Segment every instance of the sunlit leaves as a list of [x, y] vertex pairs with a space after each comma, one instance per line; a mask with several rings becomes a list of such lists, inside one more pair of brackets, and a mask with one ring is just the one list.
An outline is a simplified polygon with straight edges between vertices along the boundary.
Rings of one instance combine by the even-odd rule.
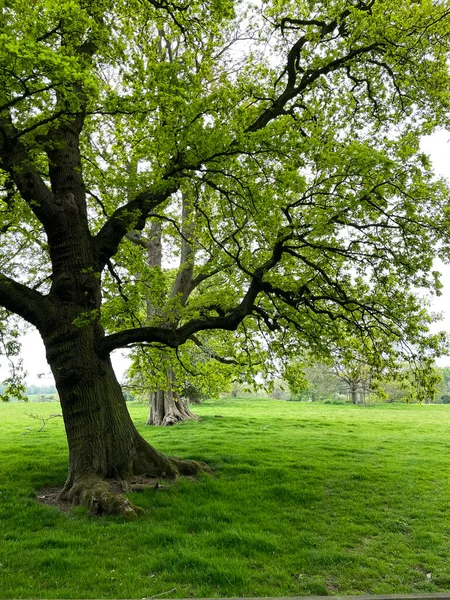
[[[5, 117], [9, 113], [26, 150], [27, 164], [49, 185], [51, 149], [64, 149], [64, 141], [54, 133], [75, 122], [80, 129], [81, 166], [90, 234], [95, 237], [119, 207], [126, 206], [114, 220], [114, 238], [103, 275], [102, 323], [112, 332], [144, 325], [147, 320], [146, 302], [176, 316], [179, 326], [192, 322], [215, 329], [213, 319], [238, 317], [236, 327], [244, 323], [260, 340], [265, 352], [282, 355], [297, 346], [322, 352], [348, 337], [375, 349], [402, 343], [440, 345], [425, 338], [427, 318], [415, 296], [415, 287], [439, 291], [439, 283], [431, 268], [436, 248], [448, 248], [447, 186], [433, 178], [428, 159], [419, 152], [419, 136], [448, 121], [449, 2], [421, 1], [314, 2], [273, 0], [256, 5], [225, 1], [180, 3], [154, 0], [103, 0], [95, 5], [74, 0], [37, 0], [31, 4], [13, 0], [3, 9], [0, 56], [0, 95]], [[25, 253], [30, 270], [25, 281], [49, 274], [48, 253], [35, 218], [7, 186], [6, 177], [0, 225], [14, 248], [29, 240]], [[182, 242], [181, 193], [187, 191], [194, 199], [195, 289], [186, 305], [170, 295]], [[134, 230], [146, 237], [151, 219], [162, 221], [166, 253], [162, 269], [148, 268], [145, 246], [133, 246], [125, 236]], [[140, 195], [157, 200], [127, 206]], [[256, 291], [247, 305], [240, 307], [250, 289]], [[17, 262], [9, 261], [10, 274], [17, 276]]]

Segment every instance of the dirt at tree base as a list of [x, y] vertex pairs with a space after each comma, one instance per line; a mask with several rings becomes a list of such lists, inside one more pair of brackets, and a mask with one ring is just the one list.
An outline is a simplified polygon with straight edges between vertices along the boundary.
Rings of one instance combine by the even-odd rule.
[[67, 513], [71, 512], [73, 507], [72, 503], [64, 500], [59, 500], [59, 495], [64, 486], [58, 487], [45, 487], [41, 489], [37, 492], [36, 498], [39, 503], [45, 505], [52, 506], [63, 512]]
[[[36, 500], [41, 504], [53, 507], [67, 514], [71, 512], [75, 505], [71, 501], [65, 500], [60, 498], [60, 493], [63, 489], [63, 485], [58, 487], [44, 487], [37, 491]], [[161, 485], [158, 478], [146, 475], [140, 476], [136, 476], [129, 482], [129, 487], [128, 492], [138, 492], [147, 489], [167, 489], [167, 483]], [[118, 480], [105, 480], [109, 483], [110, 491], [118, 495], [124, 495], [123, 485]]]

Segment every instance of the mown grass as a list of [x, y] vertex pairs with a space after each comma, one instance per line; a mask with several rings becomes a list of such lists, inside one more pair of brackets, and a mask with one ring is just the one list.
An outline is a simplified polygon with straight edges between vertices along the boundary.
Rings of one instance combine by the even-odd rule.
[[195, 407], [203, 420], [158, 430], [145, 427], [146, 407], [130, 404], [130, 410], [143, 435], [165, 453], [209, 462], [214, 472], [197, 480], [180, 480], [166, 488], [132, 495], [132, 500], [149, 510], [146, 516], [131, 524], [112, 518], [89, 518], [81, 508], [68, 515], [35, 502], [37, 488], [64, 483], [67, 455], [62, 419], [50, 420], [44, 430], [37, 434], [39, 423], [26, 416], [26, 412], [55, 413], [55, 403], [39, 404], [39, 411], [20, 404], [0, 405], [0, 598], [141, 598], [161, 594], [165, 597], [202, 597], [370, 594], [449, 591], [450, 585], [450, 406], [339, 406], [256, 400], [222, 400]]

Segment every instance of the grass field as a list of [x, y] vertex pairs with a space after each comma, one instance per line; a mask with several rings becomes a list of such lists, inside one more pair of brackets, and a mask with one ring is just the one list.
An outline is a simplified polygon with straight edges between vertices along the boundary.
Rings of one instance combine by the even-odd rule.
[[80, 507], [71, 515], [35, 502], [37, 488], [64, 483], [67, 455], [62, 419], [54, 419], [38, 434], [39, 423], [25, 413], [51, 414], [60, 411], [56, 403], [0, 405], [0, 598], [141, 598], [162, 594], [161, 598], [178, 597], [321, 595], [449, 591], [450, 580], [450, 406], [407, 406], [379, 405], [370, 407], [306, 404], [259, 400], [222, 400], [195, 407], [202, 420], [171, 428], [153, 429], [145, 427], [146, 407], [132, 404], [129, 409], [142, 434], [165, 453], [209, 462], [214, 472], [197, 480], [180, 480], [166, 488], [132, 495], [133, 501], [149, 510], [146, 516], [131, 524], [112, 518], [89, 518]]

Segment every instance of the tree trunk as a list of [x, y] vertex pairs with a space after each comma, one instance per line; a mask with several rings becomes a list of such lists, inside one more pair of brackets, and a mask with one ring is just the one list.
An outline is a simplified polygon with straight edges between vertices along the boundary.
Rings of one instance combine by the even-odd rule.
[[191, 419], [198, 420], [198, 416], [191, 412], [189, 408], [179, 396], [170, 391], [158, 390], [156, 392], [152, 392], [150, 396], [150, 410], [149, 417], [147, 421], [147, 425], [164, 426], [173, 425], [177, 423]]
[[356, 384], [351, 384], [350, 390], [351, 398], [351, 403], [354, 404], [358, 404], [359, 402], [359, 392], [358, 388]]
[[167, 370], [167, 376], [168, 390], [160, 389], [150, 393], [149, 403], [150, 407], [149, 416], [146, 425], [165, 426], [173, 425], [179, 422], [191, 419], [198, 420], [198, 417], [190, 411], [189, 407], [184, 402], [180, 396], [175, 390], [175, 375], [170, 365]]
[[[189, 410], [175, 390], [175, 374], [170, 364], [167, 370], [167, 389], [158, 389], [149, 393], [149, 415], [146, 425], [167, 426], [191, 419], [198, 420], [197, 416]], [[186, 196], [183, 194], [183, 234], [180, 261], [180, 265], [175, 282], [170, 294], [171, 298], [178, 296], [181, 306], [185, 304], [189, 295], [192, 280], [194, 255], [191, 241], [193, 224], [192, 217], [192, 208]], [[162, 227], [160, 221], [153, 221], [151, 227], [150, 233], [147, 245], [147, 262], [149, 267], [162, 269]], [[150, 324], [153, 317], [158, 316], [158, 307], [154, 305], [148, 296], [147, 301], [147, 319]], [[176, 323], [176, 317], [171, 323], [169, 319], [165, 325], [172, 326]], [[164, 311], [164, 308], [159, 307], [159, 311]]]
[[137, 431], [129, 415], [120, 386], [115, 376], [109, 357], [100, 356], [97, 352], [95, 342], [104, 334], [99, 326], [90, 324], [80, 328], [66, 324], [64, 328], [60, 323], [43, 336], [48, 360], [53, 373], [60, 398], [69, 448], [69, 465], [68, 476], [60, 498], [88, 506], [92, 514], [120, 514], [129, 519], [134, 519], [141, 510], [134, 506], [121, 494], [117, 494], [117, 487], [126, 492], [133, 477], [140, 475], [174, 478], [179, 474], [194, 474], [201, 470], [199, 463], [167, 458], [147, 443]]

